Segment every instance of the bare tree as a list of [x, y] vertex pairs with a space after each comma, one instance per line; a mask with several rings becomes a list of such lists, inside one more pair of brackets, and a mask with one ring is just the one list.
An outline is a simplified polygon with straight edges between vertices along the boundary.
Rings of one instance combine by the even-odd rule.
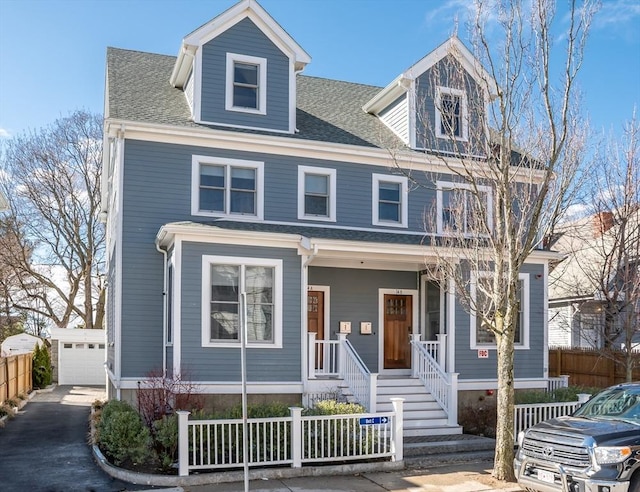
[[[634, 368], [640, 365], [640, 352], [633, 352], [634, 344], [639, 342], [634, 338], [639, 331], [640, 285], [640, 125], [635, 117], [625, 125], [621, 140], [611, 137], [601, 146], [591, 167], [590, 178], [585, 189], [590, 200], [582, 205], [590, 217], [565, 224], [556, 235], [558, 248], [563, 248], [568, 258], [555, 269], [553, 276], [555, 289], [579, 300], [580, 322], [577, 327], [581, 340], [599, 350], [601, 355], [625, 367], [626, 380], [631, 382]], [[619, 357], [621, 349], [623, 357]]]
[[59, 327], [67, 327], [72, 320], [79, 319], [84, 328], [101, 328], [103, 324], [105, 293], [101, 278], [104, 261], [104, 230], [99, 221], [100, 183], [102, 152], [102, 124], [100, 116], [81, 111], [77, 111], [56, 121], [50, 127], [14, 138], [6, 142], [0, 162], [1, 186], [9, 205], [4, 221], [6, 237], [19, 246], [15, 248], [0, 248], [0, 264], [9, 269], [18, 280], [20, 288], [12, 290], [11, 301], [13, 309], [44, 317]]
[[[514, 434], [514, 347], [521, 330], [521, 268], [534, 251], [542, 247], [542, 239], [557, 221], [573, 190], [585, 142], [586, 125], [581, 120], [575, 92], [576, 79], [583, 61], [584, 45], [595, 8], [592, 2], [571, 3], [561, 44], [553, 36], [555, 1], [536, 0], [526, 4], [516, 0], [494, 1], [476, 0], [470, 35], [473, 55], [480, 62], [472, 78], [455, 52], [437, 64], [425, 86], [416, 89], [416, 105], [425, 104], [417, 119], [428, 155], [437, 155], [444, 170], [437, 175], [430, 172], [423, 177], [414, 171], [408, 174], [416, 186], [435, 187], [439, 203], [425, 213], [425, 226], [438, 258], [440, 279], [452, 279], [458, 299], [476, 322], [476, 341], [495, 344], [497, 355], [497, 410], [496, 447], [493, 475], [500, 480], [513, 480]], [[449, 92], [442, 92], [440, 86], [447, 86]]]

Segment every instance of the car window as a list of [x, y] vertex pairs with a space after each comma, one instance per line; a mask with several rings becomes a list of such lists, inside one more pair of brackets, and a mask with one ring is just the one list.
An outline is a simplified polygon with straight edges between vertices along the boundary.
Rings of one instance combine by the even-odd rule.
[[590, 418], [616, 418], [635, 421], [640, 425], [640, 388], [624, 388], [615, 387], [606, 390], [598, 394], [575, 412], [575, 416]]

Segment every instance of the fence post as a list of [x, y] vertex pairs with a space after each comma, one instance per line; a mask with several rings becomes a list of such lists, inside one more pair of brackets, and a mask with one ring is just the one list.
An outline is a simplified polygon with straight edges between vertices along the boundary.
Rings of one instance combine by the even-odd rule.
[[457, 416], [458, 418], [458, 379], [459, 373], [449, 373], [450, 381], [448, 404], [447, 414], [448, 416], [448, 425], [453, 426], [458, 425]]
[[189, 475], [188, 428], [188, 417], [190, 413], [189, 411], [177, 410], [178, 420], [178, 454], [179, 476], [187, 476]]
[[568, 388], [569, 386], [569, 375], [561, 375], [559, 377], [561, 378], [562, 384], [561, 388]]
[[403, 406], [404, 398], [395, 397], [390, 399], [392, 403], [394, 412], [394, 421], [393, 438], [391, 442], [392, 461], [403, 461]]
[[581, 394], [577, 394], [578, 402], [581, 406], [582, 405], [588, 401], [591, 398], [591, 394], [579, 393]]
[[316, 359], [316, 343], [315, 345], [316, 337], [316, 333], [310, 332], [308, 335], [308, 379], [315, 379], [316, 377], [315, 371]]
[[370, 373], [369, 386], [370, 391], [369, 394], [368, 411], [375, 414], [377, 405], [377, 383], [378, 373]]
[[301, 468], [302, 464], [302, 437], [303, 433], [302, 422], [302, 408], [298, 407], [289, 407], [292, 419], [291, 424], [291, 430], [290, 437], [291, 441], [292, 467], [295, 468]]

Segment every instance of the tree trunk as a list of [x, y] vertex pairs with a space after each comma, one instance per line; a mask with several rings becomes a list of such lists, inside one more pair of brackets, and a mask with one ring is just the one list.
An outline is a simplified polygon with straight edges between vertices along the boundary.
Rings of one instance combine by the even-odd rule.
[[505, 320], [504, 318], [496, 316], [497, 369], [498, 388], [497, 395], [497, 415], [496, 440], [493, 475], [497, 480], [515, 481], [515, 476], [513, 468], [514, 450], [514, 369], [514, 354], [513, 343], [509, 343], [509, 334], [502, 334]]

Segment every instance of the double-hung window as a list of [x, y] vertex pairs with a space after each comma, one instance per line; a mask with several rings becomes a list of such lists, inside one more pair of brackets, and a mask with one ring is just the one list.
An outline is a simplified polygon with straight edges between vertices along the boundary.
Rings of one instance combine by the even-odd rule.
[[233, 159], [223, 159], [200, 156], [192, 156], [192, 214], [197, 215], [224, 216], [263, 218], [263, 163], [259, 162]]
[[468, 128], [467, 124], [468, 118], [467, 112], [466, 95], [462, 90], [443, 87], [436, 87], [435, 108], [436, 136], [440, 138], [446, 138], [466, 141], [468, 137]]
[[[479, 277], [485, 279], [491, 275], [490, 273], [473, 274], [471, 285], [471, 297], [473, 301], [474, 308], [471, 313], [471, 335], [470, 348], [496, 348], [495, 335], [486, 321], [493, 317], [494, 307], [489, 297], [485, 294], [480, 286], [482, 282]], [[519, 282], [517, 295], [519, 311], [516, 322], [515, 341], [515, 349], [529, 349], [529, 274], [521, 273], [519, 277]]]
[[305, 220], [336, 221], [336, 169], [302, 166], [298, 166], [298, 219]]
[[226, 60], [226, 87], [225, 110], [262, 114], [266, 114], [267, 60], [262, 58], [231, 53], [227, 53]]
[[407, 227], [408, 203], [408, 181], [406, 177], [377, 174], [373, 174], [372, 185], [372, 221], [373, 225], [391, 226], [398, 227]]
[[493, 201], [490, 186], [478, 186], [474, 188], [470, 184], [437, 181], [436, 225], [438, 234], [461, 234], [475, 236], [486, 234], [493, 229]]
[[[203, 256], [202, 269], [202, 345], [215, 347], [226, 346], [236, 346], [240, 341], [241, 331], [246, 324], [247, 342], [250, 346], [271, 347], [282, 347], [282, 260], [231, 257]], [[243, 311], [246, 315], [243, 324]], [[243, 308], [244, 299], [247, 306]]]

